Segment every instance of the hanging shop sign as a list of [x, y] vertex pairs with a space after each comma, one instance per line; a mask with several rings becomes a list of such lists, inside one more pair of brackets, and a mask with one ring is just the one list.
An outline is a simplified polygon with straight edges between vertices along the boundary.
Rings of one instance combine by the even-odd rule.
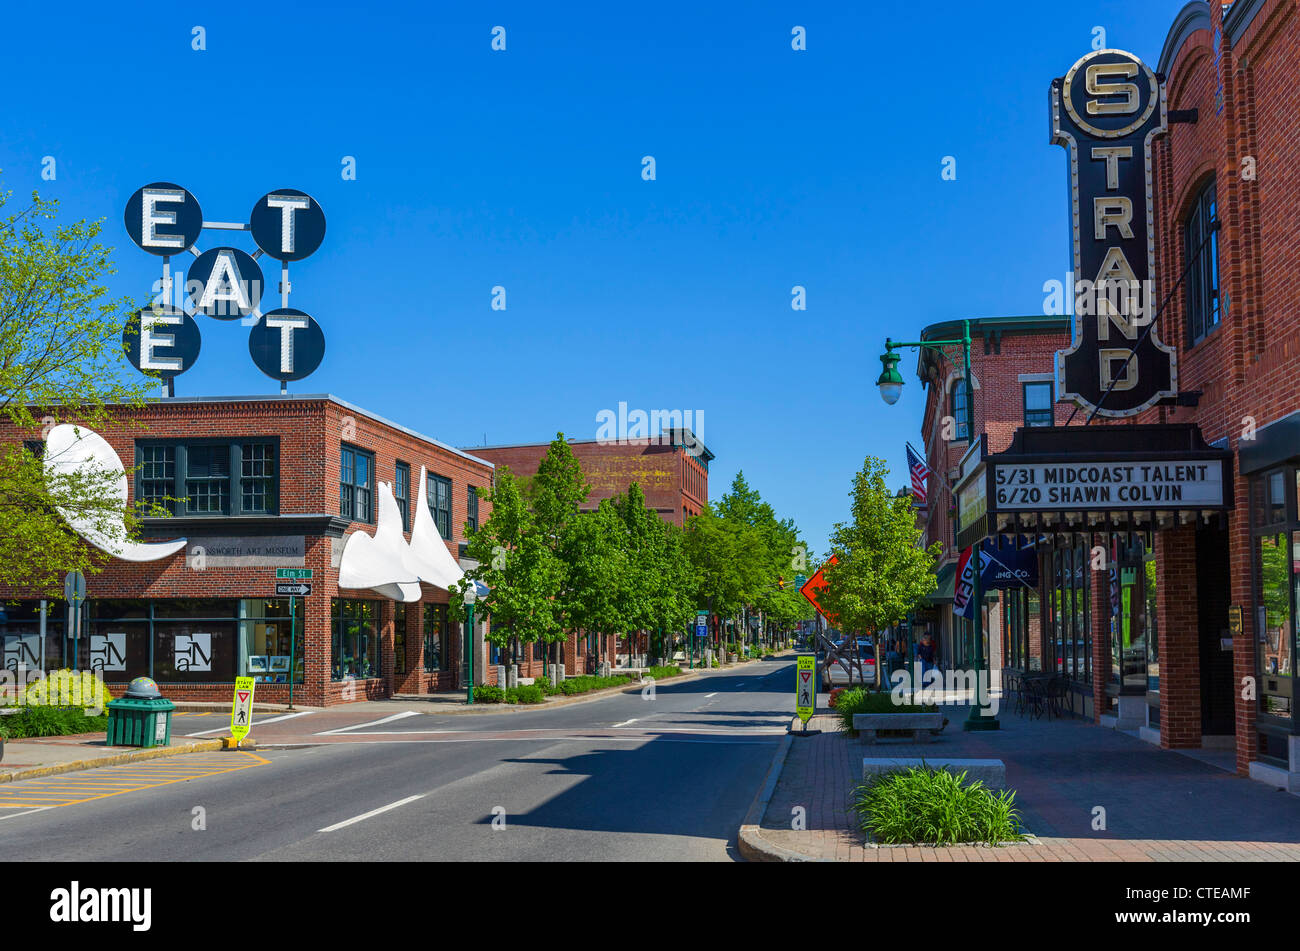
[[[162, 257], [161, 293], [153, 306], [141, 311], [129, 321], [122, 335], [127, 358], [140, 372], [158, 374], [171, 388], [174, 378], [194, 365], [200, 353], [201, 334], [194, 317], [200, 315], [223, 321], [239, 320], [250, 327], [249, 352], [261, 372], [283, 384], [311, 375], [324, 359], [324, 335], [319, 325], [307, 312], [289, 307], [289, 263], [309, 257], [323, 243], [326, 227], [324, 213], [316, 199], [296, 189], [280, 189], [266, 194], [254, 204], [247, 224], [205, 221], [200, 204], [190, 191], [172, 183], [158, 182], [139, 188], [127, 202], [123, 220], [129, 236], [143, 251]], [[195, 246], [203, 230], [249, 231], [258, 249], [251, 253], [225, 244], [202, 252]], [[280, 307], [265, 313], [260, 309], [266, 280], [258, 259], [265, 255], [280, 262]], [[172, 256], [187, 252], [195, 258], [187, 270], [183, 299], [186, 310], [174, 305]]]
[[1057, 353], [1056, 365], [1061, 399], [1071, 399], [1102, 417], [1128, 417], [1178, 393], [1175, 349], [1162, 343], [1152, 323], [1155, 310], [1151, 143], [1167, 130], [1166, 92], [1151, 69], [1132, 53], [1105, 48], [1082, 56], [1063, 78], [1052, 80], [1050, 95], [1051, 141], [1068, 150], [1075, 290], [1073, 339], [1070, 348]]

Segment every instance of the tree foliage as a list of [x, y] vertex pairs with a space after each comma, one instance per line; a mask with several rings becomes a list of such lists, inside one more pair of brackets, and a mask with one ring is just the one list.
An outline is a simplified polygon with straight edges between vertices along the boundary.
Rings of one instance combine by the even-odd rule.
[[17, 428], [21, 439], [0, 445], [0, 584], [55, 594], [63, 571], [98, 572], [107, 558], [91, 549], [70, 530], [59, 510], [104, 527], [124, 521], [127, 541], [139, 539], [136, 513], [124, 512], [116, 474], [101, 470], [46, 478], [41, 458], [45, 434], [58, 422], [75, 422], [95, 429], [113, 420], [123, 407], [141, 406], [152, 383], [129, 372], [122, 350], [121, 330], [137, 313], [128, 298], [112, 299], [103, 279], [114, 272], [107, 247], [98, 241], [103, 220], [58, 224], [57, 203], [33, 194], [31, 204], [5, 214], [12, 193], [0, 193], [0, 420]]
[[938, 542], [928, 550], [920, 546], [921, 530], [917, 525], [910, 495], [897, 496], [886, 487], [887, 470], [882, 460], [868, 455], [861, 470], [855, 474], [850, 494], [852, 521], [836, 524], [830, 538], [830, 554], [838, 557], [838, 564], [824, 566], [828, 589], [818, 597], [825, 611], [838, 618], [839, 626], [852, 630], [881, 630], [902, 620], [936, 584], [933, 568], [942, 548]]

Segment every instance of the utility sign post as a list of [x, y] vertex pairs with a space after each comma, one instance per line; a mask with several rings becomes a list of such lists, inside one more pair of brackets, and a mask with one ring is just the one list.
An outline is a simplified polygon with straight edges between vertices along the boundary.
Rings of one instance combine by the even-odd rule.
[[798, 735], [810, 735], [821, 731], [808, 731], [807, 726], [808, 720], [814, 715], [817, 689], [816, 678], [816, 654], [799, 654], [796, 660], [796, 714], [802, 722], [802, 731]]
[[231, 718], [231, 734], [238, 746], [250, 731], [255, 685], [255, 680], [251, 677], [238, 677], [236, 681]]

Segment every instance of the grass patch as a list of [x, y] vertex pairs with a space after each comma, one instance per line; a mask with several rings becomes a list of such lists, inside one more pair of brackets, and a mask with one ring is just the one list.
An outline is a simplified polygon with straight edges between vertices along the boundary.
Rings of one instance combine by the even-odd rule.
[[35, 737], [72, 735], [90, 733], [106, 733], [108, 719], [107, 714], [96, 716], [86, 716], [81, 707], [24, 706], [18, 713], [4, 716], [0, 721], [0, 735], [7, 739], [19, 739]]
[[958, 774], [926, 767], [914, 767], [904, 771], [886, 773], [854, 789], [852, 809], [863, 832], [880, 844], [916, 844], [947, 845], [967, 843], [995, 844], [1025, 839], [1013, 791], [991, 792], [980, 780], [967, 784], [965, 771]]

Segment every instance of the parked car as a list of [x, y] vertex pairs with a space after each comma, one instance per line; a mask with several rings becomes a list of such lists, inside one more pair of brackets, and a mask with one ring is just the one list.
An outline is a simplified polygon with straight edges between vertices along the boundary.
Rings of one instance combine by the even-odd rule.
[[[827, 691], [840, 686], [860, 685], [858, 667], [854, 665], [842, 650], [837, 650], [837, 654], [844, 658], [844, 663], [823, 660], [821, 664], [823, 689]], [[873, 644], [870, 638], [859, 638], [856, 645], [858, 657], [861, 662], [862, 685], [875, 686], [877, 675]], [[844, 669], [847, 664], [849, 669]]]

